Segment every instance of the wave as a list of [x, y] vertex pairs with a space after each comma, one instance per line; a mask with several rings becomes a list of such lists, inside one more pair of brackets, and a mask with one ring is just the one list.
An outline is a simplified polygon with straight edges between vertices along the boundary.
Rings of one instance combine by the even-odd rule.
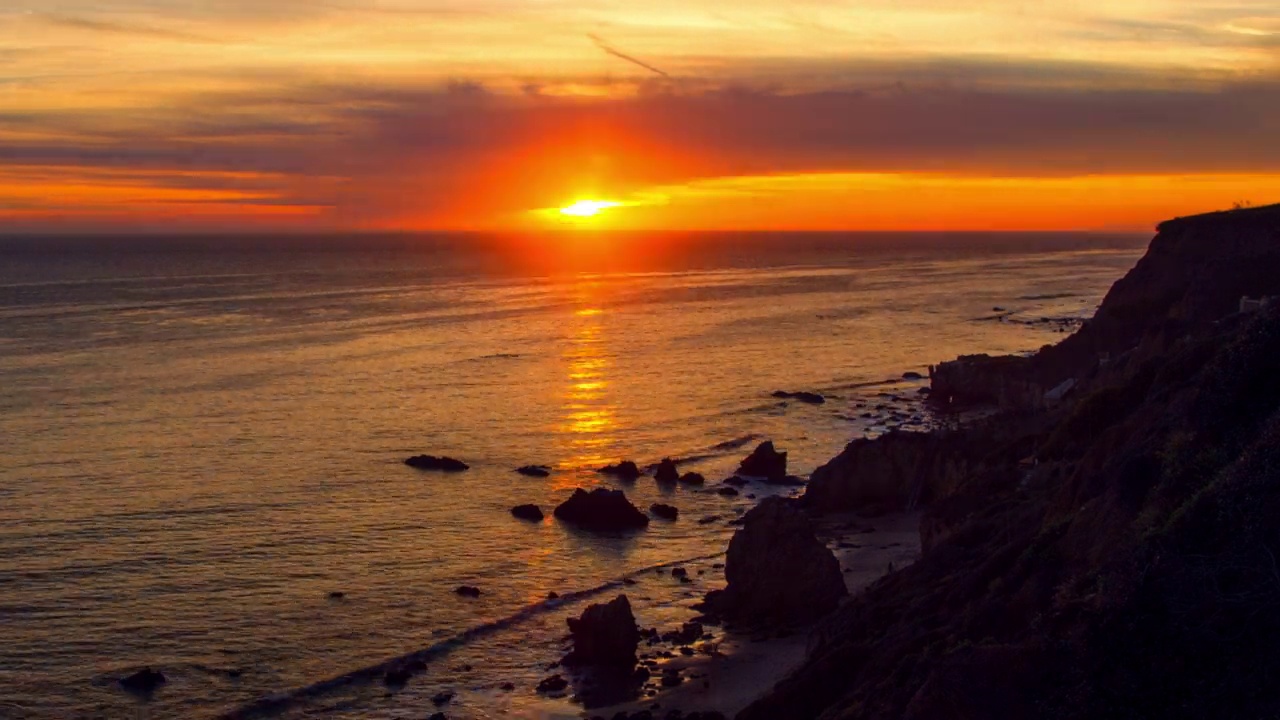
[[247, 720], [278, 715], [304, 702], [317, 699], [335, 690], [381, 681], [389, 670], [411, 668], [416, 664], [434, 661], [479, 638], [514, 627], [529, 619], [626, 586], [626, 580], [653, 571], [720, 557], [722, 552], [664, 562], [637, 569], [596, 586], [529, 605], [506, 617], [469, 628], [449, 638], [422, 649], [298, 688], [271, 694], [219, 716], [223, 720]]

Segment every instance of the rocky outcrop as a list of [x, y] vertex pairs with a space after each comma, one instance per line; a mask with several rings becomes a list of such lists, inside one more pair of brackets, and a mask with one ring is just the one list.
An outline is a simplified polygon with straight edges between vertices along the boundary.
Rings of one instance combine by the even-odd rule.
[[786, 626], [811, 622], [833, 611], [847, 593], [839, 563], [828, 548], [817, 539], [811, 522], [795, 500], [773, 497], [764, 500], [745, 515], [742, 528], [735, 533], [728, 547], [725, 564], [726, 589], [708, 594], [705, 605], [708, 610], [739, 624]]
[[543, 512], [537, 505], [529, 504], [513, 507], [511, 513], [515, 518], [538, 522], [542, 521], [545, 517]]
[[738, 475], [776, 480], [784, 479], [787, 474], [787, 453], [777, 451], [771, 441], [766, 441], [758, 446], [740, 465], [737, 471]]
[[627, 595], [620, 595], [608, 604], [591, 604], [579, 618], [567, 618], [574, 649], [562, 660], [565, 665], [617, 666], [632, 667], [637, 661], [636, 653], [641, 637]]
[[[1104, 717], [1269, 717], [1280, 707], [1280, 692], [1257, 679], [1280, 675], [1280, 624], [1273, 611], [1280, 598], [1274, 549], [1280, 546], [1280, 422], [1280, 307], [1218, 317], [1231, 295], [1205, 286], [1220, 269], [1251, 259], [1264, 267], [1280, 244], [1280, 208], [1190, 220], [1164, 226], [1147, 257], [1112, 294], [1137, 314], [1109, 314], [1095, 338], [1098, 343], [1130, 341], [1136, 331], [1144, 334], [1137, 351], [1095, 373], [1082, 396], [1061, 408], [1032, 414], [1005, 412], [989, 419], [1005, 432], [970, 438], [984, 463], [925, 512], [926, 550], [917, 562], [889, 574], [831, 615], [815, 632], [805, 666], [739, 715], [737, 720], [892, 718], [984, 718], [1076, 720]], [[1224, 281], [1230, 293], [1264, 294], [1247, 273]], [[1167, 345], [1147, 341], [1173, 329], [1179, 340]]]
[[149, 666], [118, 680], [119, 684], [126, 691], [143, 695], [152, 693], [160, 686], [167, 683], [167, 677], [160, 671], [154, 670]]
[[404, 460], [405, 465], [421, 470], [451, 472], [461, 472], [470, 469], [467, 464], [459, 460], [449, 457], [426, 455], [417, 455]]
[[660, 484], [676, 484], [679, 480], [680, 475], [675, 462], [669, 458], [664, 458], [657, 467], [655, 473], [655, 480]]
[[1044, 393], [1071, 379], [1083, 382], [1104, 366], [1123, 360], [1133, 367], [1170, 351], [1180, 339], [1205, 331], [1212, 324], [1240, 311], [1242, 298], [1280, 296], [1280, 204], [1176, 219], [1161, 224], [1147, 251], [1131, 271], [1113, 285], [1094, 316], [1061, 343], [1044, 347], [1032, 357], [966, 358], [932, 368], [931, 401], [938, 404], [991, 403], [1010, 408], [1038, 408], [1044, 404]]
[[588, 493], [580, 488], [575, 490], [571, 497], [554, 510], [554, 516], [565, 522], [587, 530], [603, 532], [612, 532], [640, 529], [649, 525], [649, 517], [629, 502], [622, 491], [597, 488]]
[[865, 513], [898, 511], [915, 508], [947, 493], [978, 468], [979, 460], [969, 433], [945, 433], [893, 432], [873, 439], [858, 439], [848, 444], [840, 454], [815, 470], [801, 499], [806, 509], [826, 513], [855, 511]]
[[542, 465], [528, 465], [516, 469], [517, 473], [530, 477], [537, 477], [541, 478], [550, 476], [550, 467]]
[[608, 465], [597, 470], [598, 473], [615, 477], [623, 480], [634, 481], [638, 479], [642, 474], [638, 466], [635, 462], [629, 460], [625, 460], [615, 465]]
[[695, 472], [689, 472], [680, 476], [679, 483], [683, 485], [694, 486], [703, 486], [706, 482], [706, 478], [702, 474]]
[[677, 520], [679, 513], [678, 508], [667, 504], [657, 503], [650, 506], [650, 512], [655, 516], [667, 520], [673, 521]]

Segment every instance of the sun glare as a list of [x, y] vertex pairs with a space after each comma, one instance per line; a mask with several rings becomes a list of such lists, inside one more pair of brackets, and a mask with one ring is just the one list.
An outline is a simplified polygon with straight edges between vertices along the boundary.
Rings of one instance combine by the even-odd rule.
[[559, 212], [563, 215], [567, 216], [584, 218], [597, 216], [603, 211], [610, 208], [618, 207], [619, 203], [611, 201], [587, 200], [580, 200], [570, 205], [560, 208]]

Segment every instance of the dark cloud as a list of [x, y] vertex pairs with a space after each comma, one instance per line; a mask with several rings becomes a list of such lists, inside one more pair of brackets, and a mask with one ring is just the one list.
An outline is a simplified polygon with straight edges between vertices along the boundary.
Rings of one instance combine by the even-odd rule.
[[[566, 99], [543, 92], [500, 94], [468, 81], [430, 89], [295, 83], [270, 92], [196, 96], [169, 111], [119, 115], [24, 113], [0, 117], [8, 127], [58, 131], [59, 140], [9, 141], [0, 147], [0, 163], [12, 166], [91, 166], [136, 169], [251, 171], [280, 175], [279, 190], [291, 202], [332, 206], [342, 217], [368, 219], [386, 213], [439, 213], [467, 202], [491, 210], [526, 208], [563, 197], [569, 177], [603, 156], [609, 161], [598, 172], [618, 189], [728, 175], [822, 171], [923, 172], [1033, 176], [1130, 173], [1280, 172], [1280, 79], [1216, 80], [1154, 76], [1147, 82], [1096, 83], [1093, 69], [984, 67], [954, 62], [927, 72], [916, 66], [876, 73], [874, 81], [837, 90], [799, 92], [691, 83], [677, 89], [657, 79], [638, 95], [612, 99]], [[545, 90], [553, 81], [532, 79], [527, 84]], [[317, 178], [347, 178], [346, 183], [319, 182]]]

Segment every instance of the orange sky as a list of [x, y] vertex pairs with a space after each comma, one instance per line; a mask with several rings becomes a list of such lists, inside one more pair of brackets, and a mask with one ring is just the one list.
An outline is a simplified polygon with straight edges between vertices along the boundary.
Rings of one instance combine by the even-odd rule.
[[[10, 0], [0, 11], [0, 231], [478, 229], [482, 230], [639, 229], [1059, 229], [1148, 230], [1160, 219], [1246, 203], [1280, 202], [1280, 6], [1268, 0], [1082, 0], [1072, 3], [917, 0], [797, 0], [793, 2], [685, 0], [350, 0], [344, 3], [147, 0]], [[583, 199], [608, 202], [594, 217], [564, 215], [557, 209]]]

